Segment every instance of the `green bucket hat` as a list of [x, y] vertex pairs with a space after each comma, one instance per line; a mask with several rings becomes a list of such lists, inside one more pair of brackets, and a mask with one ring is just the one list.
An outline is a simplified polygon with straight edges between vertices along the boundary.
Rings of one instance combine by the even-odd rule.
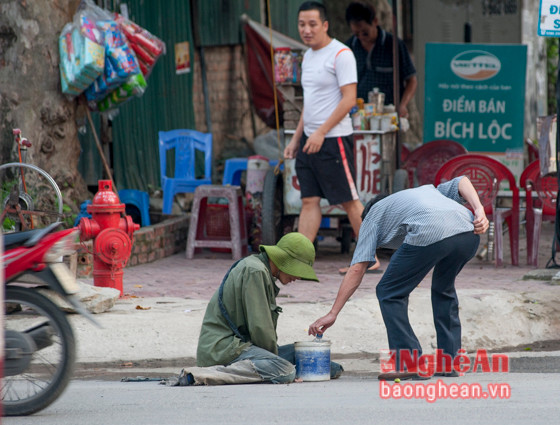
[[319, 281], [312, 267], [315, 259], [315, 249], [313, 243], [302, 234], [297, 232], [292, 232], [283, 236], [276, 245], [260, 245], [260, 251], [265, 251], [268, 256], [272, 261], [282, 272], [299, 278], [304, 280]]

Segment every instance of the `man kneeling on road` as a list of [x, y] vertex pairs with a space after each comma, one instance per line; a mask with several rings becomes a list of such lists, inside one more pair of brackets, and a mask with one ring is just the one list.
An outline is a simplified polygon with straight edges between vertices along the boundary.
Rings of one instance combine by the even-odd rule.
[[[312, 267], [315, 259], [315, 250], [313, 244], [302, 234], [295, 232], [283, 236], [275, 246], [260, 246], [260, 253], [246, 257], [234, 264], [224, 278], [220, 287], [210, 300], [205, 313], [199, 338], [197, 352], [197, 367], [183, 369], [177, 381], [169, 384], [174, 385], [210, 385], [256, 383], [289, 383], [295, 380], [295, 352], [293, 344], [278, 347], [276, 329], [278, 317], [282, 310], [276, 303], [276, 297], [279, 292], [277, 282], [285, 285], [298, 279], [314, 281], [319, 281]], [[343, 370], [341, 366], [333, 362], [331, 366], [331, 378], [337, 378]]]

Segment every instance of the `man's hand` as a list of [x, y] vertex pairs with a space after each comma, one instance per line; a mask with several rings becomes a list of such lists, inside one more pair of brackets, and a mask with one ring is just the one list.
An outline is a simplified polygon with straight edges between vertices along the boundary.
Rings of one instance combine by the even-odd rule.
[[317, 130], [308, 138], [304, 147], [302, 151], [308, 154], [313, 154], [319, 152], [324, 142], [324, 134]]
[[369, 262], [367, 261], [352, 264], [344, 277], [335, 301], [331, 309], [328, 314], [317, 320], [309, 326], [309, 334], [312, 335], [322, 334], [335, 323], [338, 315], [347, 301], [359, 286], [367, 269]]
[[334, 324], [338, 316], [331, 312], [319, 319], [309, 326], [308, 334], [311, 335], [323, 334], [326, 330]]
[[293, 159], [296, 157], [299, 146], [299, 141], [296, 141], [293, 137], [289, 144], [285, 147], [284, 154], [284, 158], [289, 159]]
[[489, 226], [489, 222], [486, 215], [478, 194], [468, 177], [464, 176], [459, 182], [458, 189], [459, 193], [468, 203], [474, 209], [474, 218], [473, 222], [475, 234], [481, 234], [485, 233]]
[[407, 107], [405, 104], [400, 104], [399, 107], [399, 117], [404, 118], [408, 118], [409, 114]]
[[481, 206], [474, 211], [474, 214], [475, 218], [473, 222], [474, 228], [474, 233], [477, 234], [482, 234], [486, 232], [489, 226], [489, 222], [487, 218], [483, 207]]

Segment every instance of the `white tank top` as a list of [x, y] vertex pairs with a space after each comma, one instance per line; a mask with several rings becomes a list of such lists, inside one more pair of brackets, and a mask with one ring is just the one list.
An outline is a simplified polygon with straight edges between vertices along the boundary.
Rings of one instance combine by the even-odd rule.
[[[353, 52], [345, 45], [334, 38], [327, 46], [317, 50], [308, 49], [305, 53], [302, 64], [302, 83], [304, 94], [304, 132], [308, 137], [321, 125], [327, 120], [342, 99], [341, 86], [357, 83], [357, 71], [356, 62]], [[334, 137], [352, 135], [353, 129], [350, 116], [346, 115], [343, 119], [328, 132], [326, 137]]]

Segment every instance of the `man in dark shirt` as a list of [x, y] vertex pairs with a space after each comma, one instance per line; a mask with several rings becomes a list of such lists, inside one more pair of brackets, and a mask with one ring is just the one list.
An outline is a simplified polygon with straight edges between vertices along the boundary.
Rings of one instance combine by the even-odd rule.
[[[385, 95], [385, 104], [395, 104], [393, 89], [393, 35], [379, 28], [374, 8], [368, 4], [353, 1], [346, 9], [346, 20], [354, 35], [346, 43], [352, 50], [356, 58], [358, 75], [357, 97], [368, 101], [368, 93], [376, 87]], [[399, 54], [399, 86], [400, 100], [398, 113], [401, 118], [408, 118], [408, 105], [416, 90], [417, 86], [416, 71], [403, 40], [398, 39]]]

